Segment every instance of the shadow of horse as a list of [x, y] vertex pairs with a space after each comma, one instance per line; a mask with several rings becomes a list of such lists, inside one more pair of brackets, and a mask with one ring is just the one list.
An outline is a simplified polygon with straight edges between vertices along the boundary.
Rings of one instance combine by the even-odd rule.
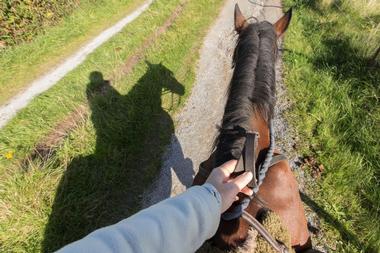
[[161, 165], [161, 158], [164, 150], [169, 141], [174, 138], [174, 124], [171, 117], [162, 106], [162, 94], [167, 91], [180, 96], [184, 95], [185, 90], [183, 85], [176, 80], [172, 72], [161, 64], [152, 64], [147, 62], [148, 68], [146, 72], [126, 95], [122, 95], [105, 80], [101, 72], [92, 72], [89, 77], [90, 81], [86, 91], [89, 105], [91, 110], [91, 119], [96, 135], [96, 144], [93, 154], [75, 157], [68, 166], [64, 175], [59, 183], [49, 219], [45, 229], [44, 240], [42, 244], [43, 252], [54, 251], [71, 242], [79, 239], [98, 228], [115, 223], [138, 211], [141, 207], [142, 194], [157, 175]]

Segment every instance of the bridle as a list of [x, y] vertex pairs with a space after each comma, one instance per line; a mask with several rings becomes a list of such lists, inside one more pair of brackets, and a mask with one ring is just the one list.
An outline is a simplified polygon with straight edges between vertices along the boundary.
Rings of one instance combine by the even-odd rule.
[[[254, 199], [258, 201], [261, 205], [265, 206], [265, 202], [258, 197], [257, 192], [264, 179], [269, 168], [281, 161], [288, 159], [282, 154], [274, 155], [274, 147], [275, 145], [273, 124], [271, 120], [269, 123], [270, 137], [270, 144], [264, 160], [256, 169], [256, 161], [258, 156], [257, 152], [257, 148], [259, 136], [258, 132], [247, 130], [239, 126], [237, 126], [231, 129], [220, 129], [221, 133], [239, 135], [246, 138], [242, 153], [235, 168], [234, 173], [241, 173], [251, 171], [253, 175], [253, 178], [247, 186], [253, 189], [254, 195], [249, 197], [247, 196], [241, 200], [239, 204], [234, 206], [222, 214], [222, 220], [232, 220], [241, 217], [250, 225], [255, 228], [258, 232], [277, 252], [284, 253], [289, 252], [288, 248], [280, 241], [275, 239], [257, 219], [244, 210], [248, 205], [250, 201]], [[201, 164], [199, 168], [199, 173], [203, 176], [207, 178], [211, 171]]]
[[275, 142], [275, 137], [273, 123], [271, 119], [269, 123], [270, 142], [265, 158], [256, 169], [256, 163], [258, 155], [257, 150], [257, 146], [259, 137], [260, 137], [258, 132], [244, 129], [243, 127], [237, 126], [231, 129], [220, 129], [221, 133], [225, 134], [229, 134], [238, 135], [246, 138], [245, 143], [241, 155], [235, 168], [234, 173], [240, 173], [244, 172], [251, 171], [253, 175], [253, 179], [248, 185], [248, 187], [252, 188], [255, 193], [257, 193], [266, 176], [268, 169], [279, 162], [283, 160], [287, 160], [286, 156], [282, 154], [274, 154]]

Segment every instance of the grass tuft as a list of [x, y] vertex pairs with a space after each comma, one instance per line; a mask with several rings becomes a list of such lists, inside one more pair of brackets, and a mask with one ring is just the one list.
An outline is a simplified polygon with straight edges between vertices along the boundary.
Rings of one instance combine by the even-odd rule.
[[41, 1], [17, 1], [3, 0], [0, 4], [0, 40], [3, 46], [17, 44], [21, 42], [32, 40], [34, 36], [43, 31], [43, 28], [58, 22], [62, 17], [68, 14], [76, 7], [78, 7], [78, 0], [50, 1], [43, 0]]

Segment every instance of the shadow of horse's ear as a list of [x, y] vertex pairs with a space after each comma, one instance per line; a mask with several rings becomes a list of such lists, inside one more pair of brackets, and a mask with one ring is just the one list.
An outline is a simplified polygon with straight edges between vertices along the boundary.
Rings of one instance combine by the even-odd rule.
[[292, 15], [292, 8], [290, 8], [274, 25], [275, 30], [277, 37], [278, 38], [285, 32], [289, 25]]
[[240, 33], [243, 30], [247, 23], [245, 18], [242, 13], [238, 5], [239, 4], [235, 4], [234, 19], [234, 23], [236, 32]]

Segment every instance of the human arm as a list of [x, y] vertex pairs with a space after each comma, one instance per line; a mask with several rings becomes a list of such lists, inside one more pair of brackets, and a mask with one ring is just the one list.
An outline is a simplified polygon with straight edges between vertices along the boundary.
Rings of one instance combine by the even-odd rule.
[[126, 219], [114, 225], [100, 229], [90, 234], [84, 238], [61, 249], [59, 252], [65, 253], [78, 252], [150, 252], [193, 252], [201, 246], [205, 240], [213, 236], [216, 231], [219, 224], [220, 216], [221, 212], [226, 210], [232, 203], [237, 193], [250, 181], [251, 177], [246, 175], [230, 180], [228, 175], [233, 171], [234, 163], [230, 163], [224, 167], [218, 168], [209, 176], [209, 182], [202, 186], [195, 186], [190, 188], [182, 194], [176, 197], [165, 200]]

